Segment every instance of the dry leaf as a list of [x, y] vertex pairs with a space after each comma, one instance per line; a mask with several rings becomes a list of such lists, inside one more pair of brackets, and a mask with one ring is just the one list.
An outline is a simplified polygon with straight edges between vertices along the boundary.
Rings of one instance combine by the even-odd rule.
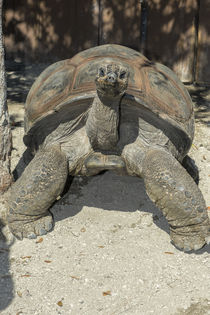
[[31, 277], [31, 275], [29, 274], [24, 274], [26, 275], [21, 275], [21, 277]]
[[79, 277], [70, 275], [71, 278], [73, 279], [80, 280], [80, 278]]
[[58, 306], [62, 307], [63, 305], [62, 301], [58, 301], [57, 304]]
[[193, 142], [192, 147], [198, 150], [198, 148]]
[[36, 243], [40, 243], [43, 242], [43, 238], [41, 237], [42, 238], [38, 238], [40, 239], [36, 241]]
[[111, 295], [111, 291], [109, 290], [104, 292], [103, 291], [103, 296]]
[[33, 256], [21, 256], [21, 259], [29, 259]]
[[17, 291], [18, 296], [21, 297], [22, 297], [22, 292], [21, 291]]
[[104, 248], [106, 246], [101, 245], [97, 246], [100, 248]]
[[167, 251], [163, 253], [173, 255], [175, 253]]
[[208, 205], [207, 210], [210, 210], [210, 206], [209, 207]]
[[87, 230], [84, 228], [85, 227], [81, 228], [81, 230], [79, 231], [84, 232]]
[[49, 260], [44, 260], [45, 263], [51, 263], [53, 261]]

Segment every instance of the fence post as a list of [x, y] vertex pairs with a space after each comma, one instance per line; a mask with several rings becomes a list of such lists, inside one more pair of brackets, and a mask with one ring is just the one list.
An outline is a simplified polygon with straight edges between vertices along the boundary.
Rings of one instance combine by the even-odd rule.
[[10, 165], [11, 147], [12, 147], [11, 142], [11, 131], [9, 121], [9, 117], [7, 105], [7, 101], [6, 82], [5, 75], [4, 52], [3, 38], [2, 27], [2, 12], [3, 0], [0, 0], [0, 194], [7, 190], [11, 184], [12, 180], [10, 169]]
[[147, 1], [145, 0], [140, 0], [141, 8], [141, 15], [140, 32], [140, 52], [143, 54], [145, 54], [146, 46], [147, 27], [147, 12], [148, 8], [147, 5]]

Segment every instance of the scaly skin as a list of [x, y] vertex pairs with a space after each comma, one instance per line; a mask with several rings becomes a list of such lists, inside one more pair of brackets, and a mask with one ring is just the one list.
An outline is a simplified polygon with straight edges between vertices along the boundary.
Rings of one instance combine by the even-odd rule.
[[118, 138], [119, 108], [121, 97], [109, 98], [96, 95], [90, 110], [86, 124], [86, 130], [91, 144], [94, 150], [103, 150], [101, 151], [109, 150], [113, 150], [116, 146]]
[[93, 149], [97, 151], [115, 151], [117, 143], [119, 139], [118, 129], [119, 121], [119, 110], [121, 99], [127, 87], [128, 82], [128, 78], [129, 72], [122, 65], [118, 64], [108, 64], [108, 65], [99, 67], [95, 82], [96, 84], [97, 93], [89, 112], [86, 124], [86, 131], [90, 142]]
[[23, 237], [34, 238], [38, 235], [46, 234], [53, 226], [53, 220], [51, 215], [48, 210], [53, 203], [63, 190], [68, 175], [67, 160], [65, 154], [61, 151], [59, 146], [51, 146], [39, 151], [30, 163], [25, 169], [22, 175], [14, 184], [9, 192], [8, 205], [8, 212], [7, 219], [10, 230], [18, 239], [22, 239]]

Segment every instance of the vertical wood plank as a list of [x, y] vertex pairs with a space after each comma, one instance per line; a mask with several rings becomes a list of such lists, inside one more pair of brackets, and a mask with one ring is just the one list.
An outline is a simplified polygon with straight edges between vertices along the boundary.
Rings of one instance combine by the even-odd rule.
[[171, 0], [167, 1], [157, 0], [147, 0], [148, 6], [148, 18], [147, 41], [147, 56], [150, 58], [161, 62], [168, 66], [176, 72], [182, 81], [187, 82], [192, 82], [193, 80], [194, 51], [195, 45], [195, 18], [197, 7], [197, 0], [183, 0], [177, 1]]
[[6, 20], [5, 25], [6, 36], [5, 38], [6, 44], [10, 51], [19, 56], [25, 56], [25, 59], [42, 62], [43, 61], [52, 62], [57, 59], [62, 59], [69, 58], [77, 52], [98, 45], [98, 31], [99, 15], [98, 4], [100, 0], [79, 0], [65, 0], [61, 1], [43, 0], [38, 1], [30, 0], [12, 0], [5, 3]]
[[[42, 32], [41, 43], [45, 45], [44, 49], [50, 53], [68, 58], [80, 51], [98, 45], [98, 24], [99, 20], [98, 1], [94, 0], [89, 1], [85, 0], [80, 0], [62, 1], [58, 3], [50, 0], [40, 0], [41, 22]], [[47, 45], [44, 43], [47, 42]]]
[[209, 85], [210, 83], [210, 65], [209, 67], [210, 59], [210, 0], [200, 0], [199, 21], [198, 43], [197, 61], [196, 68], [196, 82], [199, 84], [205, 84]]
[[126, 0], [122, 1], [114, 0], [101, 0], [101, 8], [102, 12], [101, 17], [101, 31], [100, 44], [111, 43], [119, 44], [123, 45], [139, 50], [140, 48], [140, 14], [141, 10], [140, 1], [136, 0]]

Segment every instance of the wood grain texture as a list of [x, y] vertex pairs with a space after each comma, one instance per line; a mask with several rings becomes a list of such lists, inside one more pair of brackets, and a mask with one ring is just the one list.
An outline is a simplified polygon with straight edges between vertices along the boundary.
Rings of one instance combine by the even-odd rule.
[[4, 53], [3, 39], [2, 28], [2, 10], [3, 0], [0, 0], [0, 193], [6, 191], [10, 185], [12, 181], [12, 177], [10, 173], [10, 166], [11, 144], [11, 132], [9, 124], [9, 118], [6, 99], [7, 95], [6, 94], [6, 81], [5, 76]]
[[208, 0], [202, 0], [201, 2], [200, 0], [199, 22], [198, 43], [197, 63], [196, 68], [196, 79], [197, 83], [202, 84], [210, 84], [210, 70], [209, 66], [210, 54], [210, 25], [209, 21], [210, 13], [210, 1]]
[[178, 1], [168, 0], [170, 1], [152, 0], [148, 0], [148, 14], [147, 37], [147, 57], [153, 60], [158, 61], [166, 65], [176, 72], [181, 80], [184, 82], [192, 82], [193, 78], [194, 46], [195, 42], [195, 30], [194, 21], [197, 10], [197, 0]]

